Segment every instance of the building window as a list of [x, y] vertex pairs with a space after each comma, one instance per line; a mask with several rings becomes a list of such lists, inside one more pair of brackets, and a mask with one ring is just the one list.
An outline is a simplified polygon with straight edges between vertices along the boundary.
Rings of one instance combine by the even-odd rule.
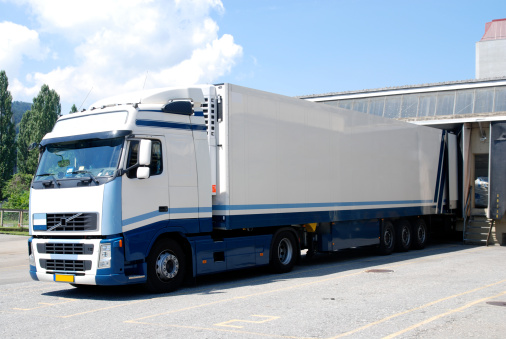
[[474, 90], [459, 90], [456, 94], [455, 114], [471, 114], [473, 111], [474, 94]]
[[417, 94], [413, 94], [411, 95], [403, 95], [402, 103], [401, 108], [401, 118], [412, 118], [417, 116], [418, 105], [419, 99], [419, 95]]
[[477, 89], [475, 93], [475, 100], [474, 113], [488, 113], [493, 111], [494, 89], [495, 88], [484, 88], [482, 89]]
[[494, 112], [502, 112], [506, 111], [506, 86], [502, 86], [504, 87], [497, 87], [495, 90], [495, 95], [494, 104], [495, 102]]
[[433, 116], [435, 112], [436, 96], [432, 94], [424, 95], [422, 94], [420, 97], [420, 101], [419, 108], [418, 117]]
[[386, 97], [385, 104], [385, 106], [384, 117], [389, 118], [399, 118], [400, 116], [400, 112], [402, 96], [398, 95], [394, 96], [392, 96]]
[[447, 115], [453, 115], [454, 111], [455, 95], [455, 91], [450, 91], [452, 92], [442, 92], [438, 93], [437, 98], [436, 111], [436, 115], [444, 116]]

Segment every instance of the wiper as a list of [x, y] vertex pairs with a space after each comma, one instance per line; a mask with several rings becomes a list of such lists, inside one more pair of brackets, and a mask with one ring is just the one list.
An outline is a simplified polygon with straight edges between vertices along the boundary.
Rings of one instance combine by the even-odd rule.
[[82, 170], [77, 170], [79, 171], [74, 171], [70, 173], [73, 174], [88, 174], [91, 180], [93, 180], [96, 184], [100, 184], [100, 182], [94, 177], [90, 171]]
[[[57, 185], [59, 187], [60, 184], [54, 176], [54, 174], [52, 173], [44, 173], [42, 174], [37, 174], [36, 177], [47, 176], [51, 177], [52, 178], [52, 182], [54, 182], [56, 188]], [[43, 185], [45, 185], [47, 182], [48, 184], [51, 182], [45, 181], [43, 181]]]

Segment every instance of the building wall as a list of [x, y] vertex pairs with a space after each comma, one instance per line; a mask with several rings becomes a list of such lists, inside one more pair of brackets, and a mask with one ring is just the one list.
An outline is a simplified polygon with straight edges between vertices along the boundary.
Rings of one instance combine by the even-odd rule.
[[506, 39], [499, 40], [481, 41], [476, 43], [476, 79], [482, 79], [489, 78], [506, 76]]

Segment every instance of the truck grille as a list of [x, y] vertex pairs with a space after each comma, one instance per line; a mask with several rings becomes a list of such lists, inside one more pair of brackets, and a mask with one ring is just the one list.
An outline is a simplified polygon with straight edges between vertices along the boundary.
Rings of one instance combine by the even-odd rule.
[[89, 255], [93, 254], [94, 246], [93, 244], [67, 243], [42, 243], [37, 245], [37, 249], [38, 253], [45, 254], [58, 254], [79, 255]]
[[76, 215], [80, 213], [67, 213], [63, 214], [47, 214], [46, 218], [48, 231], [52, 227], [59, 225], [52, 231], [92, 231], [97, 230], [97, 213], [83, 213], [77, 216]]
[[40, 259], [40, 266], [44, 269], [49, 271], [78, 272], [83, 272], [91, 269], [91, 260], [66, 260], [44, 259]]

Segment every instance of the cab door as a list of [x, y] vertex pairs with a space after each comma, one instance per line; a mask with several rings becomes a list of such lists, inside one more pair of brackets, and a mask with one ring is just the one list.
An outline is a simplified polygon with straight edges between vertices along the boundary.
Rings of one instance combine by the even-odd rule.
[[[170, 217], [169, 210], [168, 170], [165, 147], [165, 139], [162, 135], [157, 137], [148, 137], [151, 141], [151, 151], [150, 176], [146, 179], [137, 179], [137, 168], [131, 169], [122, 175], [122, 229], [125, 236], [126, 246], [126, 260], [144, 259], [149, 245], [158, 231], [168, 225]], [[127, 169], [137, 164], [139, 148], [141, 137], [127, 141], [124, 164], [123, 168]]]

